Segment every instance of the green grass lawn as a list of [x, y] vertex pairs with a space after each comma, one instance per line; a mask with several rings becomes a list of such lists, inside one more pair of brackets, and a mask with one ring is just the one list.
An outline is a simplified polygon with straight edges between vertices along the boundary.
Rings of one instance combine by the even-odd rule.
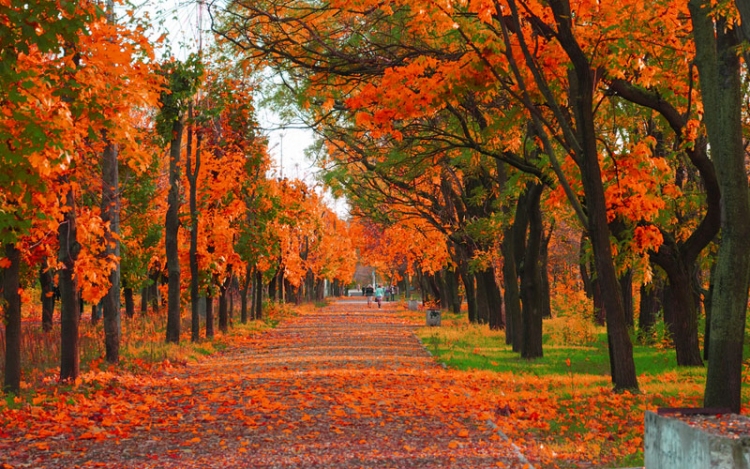
[[[452, 369], [468, 371], [485, 370], [496, 372], [498, 377], [510, 376], [515, 386], [511, 389], [505, 384], [486, 391], [495, 394], [498, 403], [508, 402], [511, 407], [527, 408], [535, 396], [543, 396], [546, 417], [511, 436], [518, 438], [528, 435], [558, 457], [562, 453], [568, 458], [558, 467], [579, 467], [575, 461], [607, 461], [607, 467], [639, 466], [643, 464], [642, 441], [644, 412], [662, 407], [695, 407], [701, 405], [705, 379], [705, 367], [677, 367], [674, 351], [663, 337], [657, 338], [654, 345], [640, 345], [634, 340], [634, 357], [641, 392], [634, 394], [616, 394], [611, 391], [610, 367], [605, 329], [574, 318], [555, 318], [544, 321], [544, 357], [531, 360], [523, 359], [506, 344], [504, 331], [490, 331], [487, 325], [470, 325], [465, 316], [442, 312], [442, 327], [420, 327], [417, 332], [425, 347], [440, 361]], [[410, 320], [424, 325], [424, 312], [403, 313]], [[750, 390], [746, 387], [742, 397], [746, 404], [750, 399]], [[523, 421], [529, 416], [514, 414]]]

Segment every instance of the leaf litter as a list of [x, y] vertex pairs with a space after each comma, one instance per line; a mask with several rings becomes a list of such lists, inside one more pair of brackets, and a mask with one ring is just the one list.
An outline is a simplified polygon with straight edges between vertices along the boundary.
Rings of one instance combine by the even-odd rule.
[[[78, 388], [70, 391], [54, 385], [36, 395], [33, 402], [14, 408], [0, 408], [0, 467], [71, 468], [99, 467], [168, 468], [220, 468], [243, 467], [274, 468], [437, 468], [527, 468], [511, 441], [499, 437], [487, 418], [494, 404], [480, 397], [481, 382], [460, 371], [443, 369], [430, 357], [413, 334], [414, 326], [395, 315], [391, 304], [377, 311], [342, 302], [295, 318], [270, 331], [197, 364], [166, 366], [139, 375], [102, 372], [86, 374]], [[511, 417], [503, 416], [502, 427], [513, 426]]]

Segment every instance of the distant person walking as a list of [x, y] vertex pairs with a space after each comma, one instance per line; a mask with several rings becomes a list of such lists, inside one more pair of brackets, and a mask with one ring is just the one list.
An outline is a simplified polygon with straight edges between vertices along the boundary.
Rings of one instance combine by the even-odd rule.
[[369, 284], [364, 288], [364, 293], [367, 299], [367, 306], [370, 307], [372, 299], [374, 292], [373, 286]]
[[379, 308], [381, 307], [381, 303], [383, 299], [385, 293], [385, 289], [382, 285], [378, 285], [376, 289], [375, 290], [375, 298]]

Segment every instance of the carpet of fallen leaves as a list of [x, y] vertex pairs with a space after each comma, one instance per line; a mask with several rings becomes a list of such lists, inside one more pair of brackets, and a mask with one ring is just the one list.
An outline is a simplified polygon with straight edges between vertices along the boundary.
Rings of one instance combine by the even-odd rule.
[[[489, 419], [494, 418], [502, 428], [524, 427], [512, 414], [504, 414], [496, 398], [486, 398], [486, 390], [499, 386], [492, 376], [446, 370], [436, 363], [413, 335], [414, 326], [399, 318], [387, 302], [382, 309], [368, 308], [361, 302], [339, 302], [329, 307], [304, 314], [264, 334], [248, 338], [220, 354], [196, 364], [157, 367], [137, 374], [99, 372], [87, 374], [71, 389], [50, 382], [28, 402], [17, 406], [0, 405], [0, 468], [72, 468], [76, 467], [145, 468], [221, 468], [244, 467], [271, 468], [439, 468], [518, 468], [531, 467], [512, 442], [496, 431]], [[536, 456], [526, 454], [534, 465]]]

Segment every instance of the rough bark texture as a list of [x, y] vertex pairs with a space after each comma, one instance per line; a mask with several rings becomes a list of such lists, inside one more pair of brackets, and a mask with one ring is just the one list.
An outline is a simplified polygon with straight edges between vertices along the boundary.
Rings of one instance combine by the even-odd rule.
[[521, 271], [521, 298], [523, 306], [521, 319], [522, 331], [522, 337], [520, 350], [522, 358], [537, 358], [543, 356], [542, 339], [543, 306], [540, 276], [540, 252], [543, 235], [542, 217], [540, 207], [540, 198], [543, 191], [543, 184], [529, 184], [526, 198], [529, 217], [528, 240], [524, 257], [523, 267]]
[[166, 342], [179, 343], [180, 339], [180, 279], [181, 275], [180, 268], [178, 246], [179, 215], [180, 201], [180, 158], [183, 129], [183, 123], [178, 120], [173, 123], [173, 131], [170, 148], [169, 181], [170, 185], [168, 196], [168, 205], [165, 224], [165, 242], [167, 263], [168, 287], [167, 319]]
[[[742, 356], [750, 274], [750, 205], [748, 199], [748, 186], [745, 168], [745, 153], [743, 144], [741, 111], [742, 101], [739, 59], [737, 55], [738, 32], [719, 15], [714, 21], [709, 1], [689, 0], [688, 5], [690, 11], [696, 48], [695, 62], [698, 68], [704, 107], [704, 119], [720, 186], [722, 202], [721, 225], [721, 242], [718, 253], [712, 302], [709, 360], [704, 403], [705, 407], [728, 407], [739, 413], [741, 401]], [[750, 19], [743, 15], [742, 20], [743, 25]]]
[[19, 274], [20, 268], [20, 252], [13, 243], [6, 243], [5, 248], [5, 257], [10, 264], [2, 273], [2, 283], [4, 304], [5, 342], [5, 365], [3, 391], [17, 394], [20, 390], [21, 372], [21, 300], [19, 292], [20, 284]]
[[110, 288], [101, 301], [103, 308], [103, 323], [105, 334], [105, 355], [108, 363], [119, 363], [119, 353], [121, 333], [120, 294], [121, 290], [120, 279], [120, 244], [119, 240], [120, 224], [119, 180], [118, 163], [118, 150], [114, 144], [110, 143], [105, 148], [102, 155], [102, 189], [101, 212], [102, 221], [109, 224], [109, 228], [105, 233], [104, 239], [105, 247], [103, 255], [108, 258], [117, 258], [118, 260], [109, 274]]
[[620, 287], [623, 297], [623, 305], [625, 313], [626, 324], [631, 328], [634, 327], [634, 310], [632, 288], [632, 282], [633, 274], [632, 269], [628, 269], [619, 277]]
[[678, 365], [683, 366], [703, 366], [698, 337], [698, 294], [693, 288], [690, 266], [684, 264], [682, 256], [670, 246], [662, 246], [657, 254], [651, 255], [667, 273], [668, 283], [664, 289], [664, 321], [674, 341]]
[[59, 260], [62, 264], [58, 279], [61, 299], [61, 357], [60, 380], [72, 380], [78, 377], [79, 371], [79, 322], [81, 311], [79, 301], [79, 294], [77, 282], [73, 276], [74, 266], [81, 248], [76, 237], [76, 210], [73, 190], [69, 189], [66, 194], [64, 204], [67, 210], [59, 227], [58, 233], [59, 237]]

